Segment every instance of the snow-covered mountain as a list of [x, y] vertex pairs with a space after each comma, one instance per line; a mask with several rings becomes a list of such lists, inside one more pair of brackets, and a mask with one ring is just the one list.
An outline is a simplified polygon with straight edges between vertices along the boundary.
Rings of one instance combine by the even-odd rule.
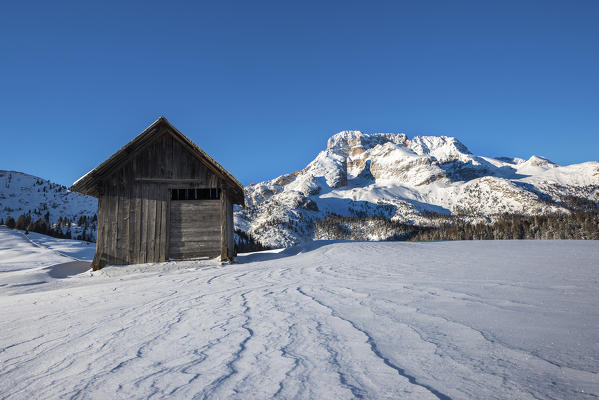
[[[274, 179], [245, 187], [246, 207], [235, 209], [235, 223], [237, 228], [265, 246], [285, 247], [311, 239], [335, 239], [340, 237], [319, 231], [317, 223], [332, 215], [363, 218], [365, 222], [353, 221], [351, 229], [361, 229], [363, 239], [384, 240], [394, 235], [395, 230], [382, 226], [381, 219], [418, 226], [437, 226], [449, 216], [473, 222], [492, 222], [495, 216], [506, 214], [538, 215], [553, 213], [568, 213], [577, 205], [588, 203], [599, 205], [599, 161], [560, 166], [540, 156], [532, 156], [528, 160], [507, 157], [493, 158], [473, 155], [458, 139], [452, 137], [418, 136], [410, 139], [403, 133], [381, 133], [367, 134], [357, 131], [343, 131], [330, 138], [325, 149], [303, 169]], [[97, 202], [95, 198], [71, 192], [65, 187], [37, 177], [18, 172], [0, 170], [0, 219], [30, 213], [33, 220], [49, 214], [50, 223], [56, 224], [59, 217], [68, 218], [74, 235], [79, 231], [75, 223], [82, 215], [91, 218], [97, 211]], [[90, 223], [90, 235], [95, 236], [95, 226]]]
[[69, 191], [66, 187], [41, 178], [20, 172], [0, 170], [0, 219], [5, 220], [9, 215], [16, 219], [20, 215], [31, 215], [32, 221], [42, 218], [48, 217], [50, 224], [56, 224], [60, 218], [69, 220], [69, 226], [62, 225], [64, 232], [72, 226], [73, 236], [80, 234], [83, 228], [76, 224], [80, 217], [86, 217], [90, 220], [88, 233], [95, 237], [95, 223], [90, 222], [97, 211], [97, 200], [92, 197]]
[[236, 209], [236, 226], [264, 245], [277, 247], [295, 244], [306, 239], [319, 238], [314, 229], [315, 222], [331, 214], [352, 217], [380, 216], [394, 221], [425, 226], [438, 225], [439, 216], [448, 215], [457, 216], [474, 221], [492, 220], [493, 216], [509, 213], [515, 214], [534, 215], [561, 212], [568, 214], [572, 201], [599, 201], [599, 162], [589, 162], [562, 167], [542, 157], [533, 156], [527, 160], [516, 158], [493, 158], [474, 155], [458, 140], [452, 137], [418, 136], [410, 139], [403, 133], [381, 133], [367, 134], [357, 131], [343, 131], [330, 138], [325, 149], [304, 169], [268, 181], [246, 186], [246, 209]]

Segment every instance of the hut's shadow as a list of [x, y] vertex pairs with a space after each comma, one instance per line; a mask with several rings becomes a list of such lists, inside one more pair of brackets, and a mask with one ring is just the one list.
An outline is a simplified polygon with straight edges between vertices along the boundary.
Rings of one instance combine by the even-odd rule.
[[90, 261], [71, 261], [73, 262], [68, 262], [51, 266], [44, 269], [45, 272], [51, 277], [57, 279], [62, 279], [85, 272], [90, 270]]
[[249, 253], [241, 253], [236, 256], [235, 261], [236, 264], [243, 264], [255, 262], [270, 261], [293, 256], [303, 253], [311, 252], [325, 246], [337, 243], [345, 243], [354, 242], [356, 241], [340, 240], [316, 240], [307, 242], [294, 246], [288, 248]]

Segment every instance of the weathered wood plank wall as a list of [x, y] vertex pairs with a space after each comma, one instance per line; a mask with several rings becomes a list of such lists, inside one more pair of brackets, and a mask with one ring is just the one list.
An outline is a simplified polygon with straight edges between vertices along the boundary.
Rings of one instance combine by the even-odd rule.
[[199, 201], [193, 200], [191, 201], [172, 201], [170, 208], [171, 223], [170, 228], [170, 236], [168, 250], [169, 257], [173, 259], [186, 259], [204, 257], [208, 257], [212, 258], [218, 256], [221, 251], [220, 231], [221, 229], [219, 217], [221, 206], [220, 201], [216, 200], [205, 200]]
[[[202, 223], [213, 218], [217, 228], [197, 231], [211, 244], [203, 247], [202, 251], [213, 256], [217, 255], [225, 249], [229, 258], [233, 255], [232, 220], [232, 214], [227, 210], [232, 207], [227, 195], [228, 189], [213, 172], [189, 152], [178, 139], [165, 131], [144, 148], [132, 153], [119, 169], [103, 179], [99, 189], [101, 193], [98, 204], [98, 218], [97, 249], [93, 264], [97, 266], [167, 261], [171, 251], [176, 253], [180, 249], [194, 248], [192, 244], [177, 244], [178, 236], [168, 227], [177, 222], [177, 218], [188, 218], [192, 221]], [[218, 209], [189, 210], [184, 214], [174, 217], [171, 211], [170, 188], [214, 188], [221, 187], [221, 201], [214, 201], [219, 204]], [[185, 254], [192, 254], [187, 249]]]

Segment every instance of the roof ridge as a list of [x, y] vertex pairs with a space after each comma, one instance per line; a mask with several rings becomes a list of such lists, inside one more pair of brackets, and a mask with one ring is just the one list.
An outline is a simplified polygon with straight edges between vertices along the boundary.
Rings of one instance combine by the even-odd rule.
[[209, 155], [190, 139], [171, 124], [165, 116], [161, 116], [135, 137], [99, 165], [84, 175], [73, 183], [71, 190], [80, 192], [86, 194], [90, 194], [86, 187], [90, 184], [85, 182], [87, 180], [93, 180], [96, 174], [103, 174], [109, 170], [109, 166], [114, 163], [119, 164], [125, 160], [121, 158], [123, 153], [136, 144], [145, 136], [149, 134], [160, 124], [166, 124], [167, 128], [170, 128], [171, 133], [178, 137], [186, 144], [191, 147], [192, 153], [195, 157], [203, 160], [216, 175], [221, 175], [221, 178], [230, 181], [236, 188], [239, 192], [240, 201], [242, 201], [244, 189], [242, 184], [228, 171], [219, 163]]

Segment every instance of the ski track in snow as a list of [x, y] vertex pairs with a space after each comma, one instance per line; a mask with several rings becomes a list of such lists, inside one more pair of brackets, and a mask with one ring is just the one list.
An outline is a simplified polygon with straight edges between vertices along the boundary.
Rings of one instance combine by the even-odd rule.
[[237, 264], [179, 269], [140, 273], [86, 273], [62, 279], [62, 285], [23, 288], [21, 293], [0, 286], [0, 398], [175, 398], [388, 399], [405, 398], [428, 399], [547, 399], [590, 399], [599, 397], [599, 266], [599, 242], [508, 242], [375, 243], [318, 243], [277, 253], [241, 255]]

